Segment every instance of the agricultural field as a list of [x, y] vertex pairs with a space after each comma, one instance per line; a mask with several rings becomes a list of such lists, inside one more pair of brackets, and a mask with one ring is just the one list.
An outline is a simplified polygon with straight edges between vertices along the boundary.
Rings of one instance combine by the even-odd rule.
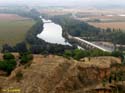
[[125, 31], [125, 13], [123, 16], [122, 14], [116, 15], [117, 14], [112, 15], [114, 14], [108, 15], [104, 14], [106, 15], [90, 15], [92, 16], [88, 15], [89, 17], [76, 18], [79, 20], [89, 23], [89, 24], [94, 26], [97, 27], [104, 29], [110, 28], [113, 29], [120, 29], [124, 31]]
[[[76, 8], [78, 9], [72, 8], [53, 8], [55, 9], [51, 8], [47, 8], [39, 10], [40, 13], [51, 15], [59, 15], [72, 14], [72, 17], [76, 18], [75, 19], [83, 21], [89, 23], [91, 25], [101, 28], [105, 29], [108, 28], [120, 29], [124, 31], [125, 31], [125, 13], [124, 9], [104, 9], [88, 8]], [[98, 20], [101, 22], [96, 22]]]
[[125, 22], [98, 22], [100, 23], [94, 22], [89, 23], [89, 24], [103, 29], [109, 28], [116, 29], [120, 29], [124, 31], [125, 33]]
[[33, 19], [26, 18], [13, 14], [0, 14], [0, 46], [3, 46], [1, 45], [6, 44], [15, 45], [15, 44], [20, 42], [23, 41], [27, 32], [32, 26], [34, 23], [35, 25], [35, 21], [31, 20]]

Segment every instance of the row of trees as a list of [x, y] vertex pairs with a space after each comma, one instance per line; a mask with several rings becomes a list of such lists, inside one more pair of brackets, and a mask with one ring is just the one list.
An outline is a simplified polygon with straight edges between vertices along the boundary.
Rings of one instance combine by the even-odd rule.
[[117, 51], [111, 53], [107, 52], [104, 52], [100, 50], [95, 50], [97, 49], [93, 50], [84, 50], [77, 49], [70, 51], [71, 50], [66, 50], [64, 54], [63, 55], [64, 57], [69, 58], [71, 57], [77, 60], [80, 60], [81, 58], [88, 57], [92, 57], [105, 56], [109, 56], [120, 57], [122, 60], [122, 62], [124, 58], [122, 53]]
[[63, 29], [63, 31], [68, 32], [70, 35], [75, 36], [82, 36], [80, 37], [89, 36], [93, 36], [94, 34], [94, 36], [99, 34], [100, 30], [100, 29], [90, 25], [84, 22], [77, 20], [76, 20], [72, 18], [68, 16], [70, 15], [60, 15], [62, 16], [57, 16], [51, 17], [52, 20], [57, 23], [61, 25]]
[[2, 53], [9, 52], [27, 52], [28, 50], [27, 46], [25, 42], [22, 42], [15, 45], [16, 46], [11, 46], [7, 44], [4, 44], [2, 47], [2, 52], [1, 50]]
[[38, 38], [37, 35], [37, 34], [41, 33], [41, 32], [43, 29], [43, 23], [40, 19], [28, 32], [26, 38], [26, 42], [30, 45], [30, 49], [29, 49], [32, 53], [39, 54], [39, 53], [46, 54], [60, 54], [64, 53], [64, 50], [71, 50], [77, 47], [72, 47], [67, 45], [55, 44], [48, 43], [43, 40]]
[[68, 16], [70, 15], [63, 15], [59, 16], [50, 17], [55, 23], [56, 21], [56, 23], [61, 25], [63, 29], [63, 32], [66, 32], [73, 36], [83, 37], [85, 39], [91, 41], [105, 41], [112, 42], [115, 46], [116, 44], [125, 45], [125, 34], [122, 30], [118, 29], [113, 29], [107, 28], [106, 30], [94, 27], [82, 21], [76, 20], [70, 17]]
[[12, 14], [16, 14], [20, 16], [31, 18], [35, 20], [36, 20], [40, 19], [37, 17], [40, 16], [40, 13], [36, 11], [36, 9], [27, 10], [23, 8], [8, 8], [6, 9], [0, 9], [0, 13]]
[[16, 46], [11, 46], [7, 44], [3, 45], [2, 53], [3, 52], [25, 52], [30, 51], [35, 54], [41, 54], [39, 53], [46, 54], [60, 54], [64, 53], [65, 50], [72, 50], [76, 48], [77, 47], [74, 47], [66, 45], [56, 44], [52, 44], [48, 43], [43, 40], [38, 38], [37, 35], [37, 34], [41, 33], [41, 32], [43, 29], [43, 23], [41, 19], [37, 20], [36, 24], [31, 27], [31, 28], [27, 33], [25, 40], [25, 41], [22, 42], [15, 45]]
[[70, 49], [74, 49], [73, 47], [65, 45], [56, 44], [52, 44], [48, 43], [43, 40], [38, 38], [37, 35], [37, 34], [41, 33], [41, 32], [43, 29], [43, 23], [41, 19], [39, 18], [40, 14], [39, 12], [38, 12], [34, 9], [32, 9], [29, 11], [22, 10], [18, 11], [15, 9], [11, 9], [13, 10], [8, 10], [4, 11], [0, 10], [0, 12], [10, 13], [13, 14], [17, 14], [21, 16], [28, 17], [33, 19], [36, 20], [36, 24], [31, 27], [27, 33], [26, 36], [25, 40], [19, 43], [14, 46], [11, 46], [7, 44], [3, 45], [2, 53], [3, 52], [24, 52], [31, 51], [33, 53], [37, 54], [42, 53], [47, 54], [51, 53], [52, 54], [60, 54], [64, 53], [64, 50]]

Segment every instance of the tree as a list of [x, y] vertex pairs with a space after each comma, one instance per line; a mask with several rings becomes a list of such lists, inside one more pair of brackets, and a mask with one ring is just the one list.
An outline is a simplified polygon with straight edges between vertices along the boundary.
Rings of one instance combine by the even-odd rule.
[[14, 48], [11, 46], [7, 44], [4, 44], [2, 47], [2, 52], [10, 52], [14, 51]]
[[16, 44], [15, 48], [17, 52], [27, 52], [28, 50], [25, 42], [21, 42], [21, 43]]

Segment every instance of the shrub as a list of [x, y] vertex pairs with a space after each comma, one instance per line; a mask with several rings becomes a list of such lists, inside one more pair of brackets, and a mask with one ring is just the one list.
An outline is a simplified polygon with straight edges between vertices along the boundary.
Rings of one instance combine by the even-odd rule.
[[4, 59], [7, 60], [14, 59], [14, 56], [10, 53], [5, 53], [3, 56]]
[[28, 53], [25, 53], [21, 54], [21, 59], [20, 63], [22, 64], [26, 64], [27, 63], [31, 60], [33, 59], [33, 58], [32, 54]]
[[0, 61], [0, 69], [6, 72], [7, 72], [8, 76], [10, 74], [12, 70], [16, 67], [16, 61], [13, 59], [9, 60]]
[[63, 55], [64, 57], [68, 58], [73, 56], [73, 55], [72, 51], [68, 50], [66, 50]]
[[21, 62], [20, 60], [21, 64], [24, 64], [28, 62], [29, 60], [27, 56], [25, 55], [21, 57]]

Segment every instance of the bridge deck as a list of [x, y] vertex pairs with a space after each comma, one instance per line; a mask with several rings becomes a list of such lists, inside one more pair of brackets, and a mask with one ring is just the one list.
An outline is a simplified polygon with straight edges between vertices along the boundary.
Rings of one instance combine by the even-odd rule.
[[111, 52], [111, 51], [101, 47], [92, 43], [78, 37], [74, 37], [74, 38], [87, 44], [91, 46], [101, 50], [104, 51]]

